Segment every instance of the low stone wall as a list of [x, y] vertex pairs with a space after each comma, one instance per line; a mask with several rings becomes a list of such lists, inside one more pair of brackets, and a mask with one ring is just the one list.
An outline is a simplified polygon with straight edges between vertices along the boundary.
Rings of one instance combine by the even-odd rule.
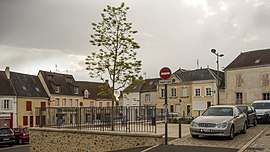
[[123, 149], [139, 147], [156, 145], [164, 143], [164, 139], [162, 138], [163, 134], [145, 133], [132, 133], [105, 131], [80, 130], [61, 129], [45, 128], [30, 128], [30, 152], [90, 152], [99, 152], [106, 151]]

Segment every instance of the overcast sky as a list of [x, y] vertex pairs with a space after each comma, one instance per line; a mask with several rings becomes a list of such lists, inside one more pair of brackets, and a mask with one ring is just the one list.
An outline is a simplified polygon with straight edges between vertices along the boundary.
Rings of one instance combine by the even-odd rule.
[[147, 78], [155, 78], [159, 77], [159, 72], [162, 67], [166, 66], [170, 67], [173, 72], [179, 68], [190, 69], [197, 69], [197, 59], [200, 66], [204, 68], [208, 66], [213, 69], [216, 69], [216, 56], [209, 51], [214, 48], [220, 53], [224, 53], [224, 57], [220, 58], [220, 65], [221, 69], [226, 66], [242, 52], [266, 48], [270, 48], [270, 0], [149, 0], [48, 0], [0, 0], [0, 70], [3, 71], [7, 65], [12, 71], [36, 75], [39, 70], [55, 71], [72, 74], [76, 80], [86, 80], [91, 81], [86, 70], [85, 59], [87, 55], [96, 50], [89, 42], [91, 33], [93, 33], [91, 23], [101, 21], [100, 12], [108, 5], [119, 6], [121, 2], [125, 2], [130, 8], [127, 15], [128, 21], [133, 23], [133, 28], [139, 32], [135, 37], [141, 47], [138, 51], [138, 59], [142, 60], [142, 75]]

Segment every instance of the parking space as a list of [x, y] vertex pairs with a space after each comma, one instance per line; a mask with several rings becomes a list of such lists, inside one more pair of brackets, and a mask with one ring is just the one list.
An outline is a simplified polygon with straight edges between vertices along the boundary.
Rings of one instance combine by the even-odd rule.
[[248, 129], [246, 134], [236, 134], [235, 138], [233, 140], [229, 140], [223, 137], [202, 137], [198, 139], [192, 138], [189, 134], [189, 130], [187, 135], [187, 133], [184, 133], [185, 136], [180, 139], [175, 139], [169, 142], [169, 144], [177, 145], [194, 146], [201, 146], [214, 147], [229, 148], [238, 149], [242, 148], [245, 144], [252, 140], [255, 136], [261, 132], [270, 125], [268, 124], [259, 124], [259, 125], [255, 127], [251, 127]]

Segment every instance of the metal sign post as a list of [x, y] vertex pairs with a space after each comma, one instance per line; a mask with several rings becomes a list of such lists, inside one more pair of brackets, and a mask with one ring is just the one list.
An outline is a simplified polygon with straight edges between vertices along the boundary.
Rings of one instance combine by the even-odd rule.
[[160, 84], [164, 84], [165, 86], [164, 95], [165, 99], [165, 103], [164, 106], [165, 104], [164, 110], [165, 108], [165, 145], [169, 144], [168, 143], [168, 121], [167, 123], [168, 115], [168, 108], [167, 93], [167, 84], [171, 84], [173, 82], [170, 80], [166, 80], [169, 79], [171, 76], [171, 70], [167, 67], [165, 67], [161, 69], [159, 75], [160, 73], [160, 77], [164, 80], [160, 80], [159, 83]]

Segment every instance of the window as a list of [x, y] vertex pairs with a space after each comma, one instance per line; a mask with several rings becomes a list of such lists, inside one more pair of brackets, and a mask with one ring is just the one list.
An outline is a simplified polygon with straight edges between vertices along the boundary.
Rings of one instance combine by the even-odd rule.
[[72, 107], [72, 99], [69, 99], [68, 102], [68, 106], [71, 107]]
[[66, 107], [66, 99], [62, 99], [62, 106], [65, 107]]
[[94, 107], [94, 102], [92, 100], [90, 103], [90, 107]]
[[174, 112], [174, 105], [170, 105], [170, 112]]
[[208, 101], [207, 104], [207, 108], [211, 107], [211, 101]]
[[78, 99], [75, 99], [75, 106], [78, 107], [79, 103]]
[[66, 77], [66, 82], [72, 82], [72, 78], [70, 77]]
[[150, 94], [145, 94], [145, 101], [146, 103], [150, 103]]
[[206, 88], [206, 96], [212, 96], [212, 92], [211, 88]]
[[102, 107], [102, 102], [99, 102], [99, 107]]
[[58, 108], [59, 104], [59, 98], [55, 98], [55, 106], [57, 106]]
[[268, 87], [269, 85], [269, 74], [263, 74], [262, 77], [262, 81], [261, 79], [262, 83], [263, 88], [264, 87]]
[[173, 88], [171, 89], [172, 93], [172, 97], [175, 98], [176, 96], [176, 88]]
[[40, 117], [38, 116], [36, 116], [36, 125], [40, 125]]
[[89, 94], [88, 90], [85, 90], [84, 93], [84, 98], [89, 98]]
[[165, 98], [165, 89], [161, 89], [161, 98]]
[[12, 108], [12, 105], [10, 100], [6, 99], [4, 101], [3, 99], [2, 105], [2, 109], [6, 109], [7, 110]]
[[48, 80], [52, 80], [53, 79], [53, 75], [48, 75]]
[[236, 87], [242, 87], [243, 85], [243, 81], [242, 74], [238, 74], [237, 76], [236, 74]]
[[74, 94], [78, 94], [79, 93], [79, 89], [80, 88], [76, 87], [74, 89]]
[[55, 92], [58, 93], [60, 93], [60, 86], [56, 86]]
[[46, 102], [41, 102], [41, 107], [43, 111], [46, 109]]
[[201, 89], [199, 88], [195, 88], [195, 96], [201, 96]]
[[107, 107], [110, 107], [110, 102], [105, 103], [107, 104]]
[[242, 104], [243, 103], [242, 100], [242, 92], [237, 92], [236, 95], [236, 104]]
[[188, 95], [188, 88], [184, 87], [185, 88], [182, 88], [183, 97], [187, 97]]
[[32, 111], [32, 102], [30, 101], [26, 101], [26, 111]]
[[23, 125], [26, 126], [28, 125], [28, 116], [23, 116]]
[[270, 93], [263, 93], [263, 100], [270, 100]]

